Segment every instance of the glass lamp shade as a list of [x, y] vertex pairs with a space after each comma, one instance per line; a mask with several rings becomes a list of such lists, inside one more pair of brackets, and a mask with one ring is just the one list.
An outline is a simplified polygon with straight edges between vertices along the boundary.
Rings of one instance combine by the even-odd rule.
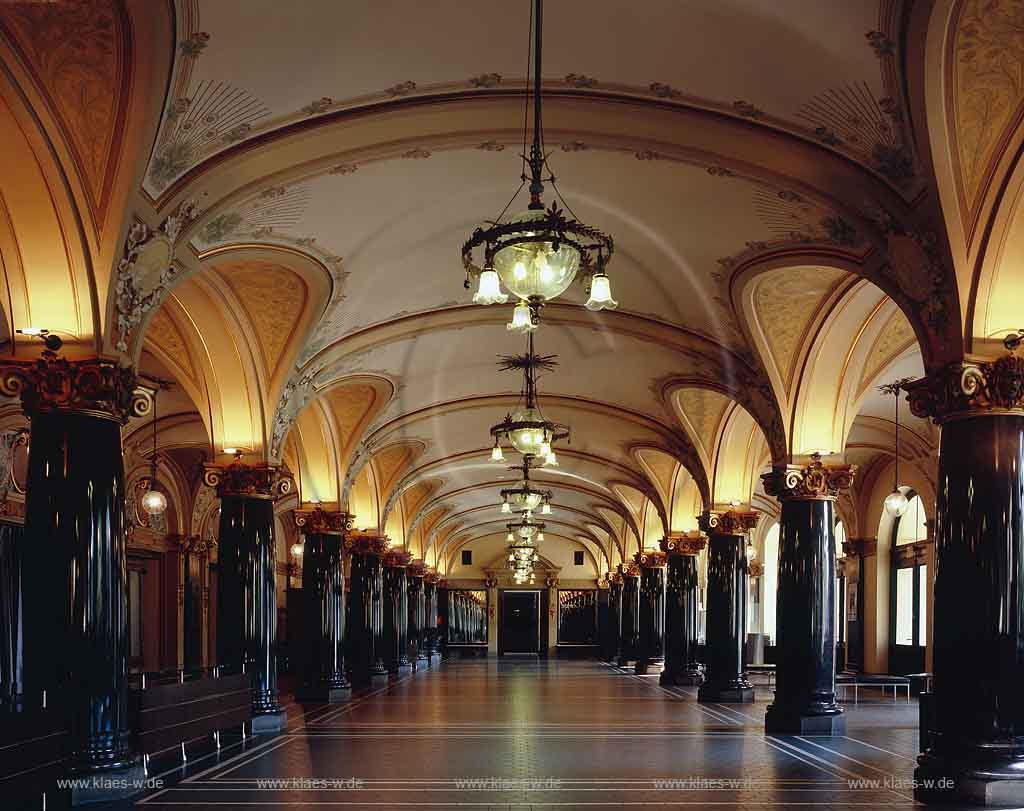
[[525, 455], [539, 455], [541, 446], [547, 441], [545, 430], [541, 427], [543, 420], [541, 414], [536, 409], [528, 408], [514, 413], [511, 420], [516, 423], [528, 423], [528, 425], [510, 431], [508, 435], [509, 439], [518, 452]]
[[507, 534], [506, 538], [508, 542], [515, 542], [515, 537], [514, 535], [510, 530]]
[[549, 502], [545, 502], [541, 509], [541, 515], [550, 515], [552, 512], [552, 508]]
[[907, 510], [909, 502], [905, 495], [900, 490], [896, 489], [886, 497], [884, 504], [886, 510], [892, 517], [901, 517]]
[[146, 491], [141, 500], [141, 505], [144, 511], [149, 515], [154, 516], [163, 514], [166, 511], [168, 504], [166, 496], [158, 489], [156, 489], [155, 485], [151, 485], [150, 489]]
[[611, 297], [610, 283], [609, 278], [603, 273], [597, 273], [591, 279], [590, 296], [584, 307], [593, 311], [597, 311], [605, 309], [615, 309], [619, 304]]
[[536, 535], [535, 540], [537, 542], [542, 542], [544, 539], [544, 533], [539, 531]]
[[513, 318], [511, 322], [507, 324], [507, 330], [524, 334], [531, 331], [536, 327], [529, 307], [525, 303], [520, 303], [513, 309]]
[[[579, 268], [580, 256], [576, 248], [563, 242], [556, 251], [551, 241], [528, 241], [509, 245], [499, 250], [493, 257], [494, 268], [503, 286], [521, 300], [536, 300], [549, 301], [561, 295], [573, 281]], [[514, 217], [511, 222], [522, 224], [524, 236], [531, 236], [535, 233], [530, 230], [530, 222], [546, 217], [542, 210], [529, 210]]]
[[523, 524], [518, 529], [518, 533], [521, 538], [528, 540], [532, 539], [535, 534], [537, 533], [538, 529], [535, 525], [527, 524]]
[[557, 457], [553, 449], [550, 453], [545, 456], [544, 463], [545, 466], [554, 467], [558, 467]]
[[[517, 488], [508, 494], [508, 501], [504, 503], [509, 504], [511, 510], [518, 512], [532, 512], [541, 504], [542, 498], [541, 494], [530, 489], [528, 483], [524, 481], [517, 485]], [[503, 513], [508, 511], [503, 508]]]
[[503, 452], [499, 444], [496, 443], [492, 450], [490, 458], [491, 461], [500, 462], [504, 461]]
[[297, 542], [292, 545], [291, 550], [292, 554], [296, 557], [301, 557], [303, 553], [303, 545]]
[[756, 559], [757, 555], [756, 548], [752, 544], [748, 543], [745, 550], [747, 560], [752, 561]]
[[473, 298], [474, 303], [485, 305], [489, 305], [497, 303], [504, 303], [509, 299], [507, 295], [501, 292], [500, 283], [498, 275], [493, 269], [485, 269], [480, 275], [478, 289]]

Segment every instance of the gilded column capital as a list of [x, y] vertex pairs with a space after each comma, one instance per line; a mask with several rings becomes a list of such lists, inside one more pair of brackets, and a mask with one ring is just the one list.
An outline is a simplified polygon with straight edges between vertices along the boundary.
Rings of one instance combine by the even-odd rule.
[[386, 550], [382, 558], [384, 566], [395, 568], [407, 568], [412, 561], [412, 555], [404, 549], [400, 548]]
[[634, 562], [642, 568], [664, 568], [667, 564], [667, 554], [661, 550], [646, 549], [639, 552], [634, 555]]
[[182, 553], [199, 555], [208, 554], [218, 545], [216, 540], [212, 539], [204, 539], [200, 536], [196, 535], [190, 536], [182, 536], [178, 538], [178, 544]]
[[924, 378], [904, 384], [911, 412], [916, 416], [931, 419], [938, 424], [968, 417], [1009, 414], [1024, 415], [1024, 357], [1008, 354], [993, 361], [972, 361], [952, 363]]
[[10, 397], [20, 397], [24, 413], [28, 416], [46, 413], [78, 413], [116, 421], [124, 425], [132, 417], [144, 417], [152, 412], [153, 394], [150, 389], [138, 385], [138, 379], [133, 370], [120, 364], [115, 360], [97, 357], [78, 360], [69, 360], [59, 356], [55, 351], [45, 350], [39, 358], [29, 361], [9, 361], [0, 366], [0, 393]]
[[293, 518], [295, 526], [304, 534], [342, 534], [353, 529], [353, 515], [339, 510], [326, 510], [318, 506], [310, 508], [300, 508], [293, 510]]
[[443, 580], [442, 574], [432, 568], [428, 568], [423, 575], [425, 583], [438, 584]]
[[614, 586], [621, 586], [622, 582], [622, 574], [617, 571], [615, 572], [609, 572], [607, 576], [608, 578], [609, 587]]
[[707, 537], [697, 529], [689, 532], [671, 533], [660, 541], [660, 549], [668, 555], [697, 555], [707, 546]]
[[389, 542], [387, 538], [379, 535], [360, 533], [355, 533], [345, 537], [344, 545], [346, 550], [354, 554], [364, 554], [381, 556], [388, 551]]
[[704, 511], [698, 518], [700, 530], [708, 535], [742, 535], [755, 528], [761, 515], [755, 510], [743, 511], [734, 509], [722, 510], [713, 509]]
[[231, 496], [261, 499], [272, 499], [291, 491], [291, 480], [282, 475], [279, 466], [266, 464], [248, 464], [237, 461], [227, 465], [208, 463], [204, 465], [203, 483], [216, 490], [218, 497], [222, 498]]
[[416, 559], [411, 561], [407, 568], [409, 577], [417, 577], [421, 578], [425, 576], [427, 569], [426, 565], [423, 560]]
[[634, 560], [626, 564], [619, 563], [618, 570], [620, 577], [639, 577], [640, 573], [640, 567]]
[[814, 453], [807, 464], [801, 465], [796, 464], [776, 467], [761, 477], [766, 494], [777, 498], [781, 501], [792, 500], [834, 500], [851, 486], [857, 467], [854, 465], [822, 463], [820, 454]]

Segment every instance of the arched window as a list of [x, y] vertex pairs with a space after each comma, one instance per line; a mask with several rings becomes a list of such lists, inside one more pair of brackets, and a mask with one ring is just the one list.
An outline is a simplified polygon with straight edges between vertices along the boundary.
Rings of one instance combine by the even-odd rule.
[[763, 633], [769, 637], [769, 644], [776, 644], [776, 613], [779, 559], [779, 524], [775, 523], [769, 529], [764, 540], [763, 580], [764, 588], [764, 618]]
[[927, 596], [928, 568], [921, 555], [906, 547], [927, 539], [927, 516], [923, 499], [911, 489], [904, 489], [909, 504], [903, 515], [894, 519], [892, 534], [892, 559], [893, 573], [891, 638], [893, 642], [894, 672], [909, 672], [923, 668], [925, 647], [927, 643]]

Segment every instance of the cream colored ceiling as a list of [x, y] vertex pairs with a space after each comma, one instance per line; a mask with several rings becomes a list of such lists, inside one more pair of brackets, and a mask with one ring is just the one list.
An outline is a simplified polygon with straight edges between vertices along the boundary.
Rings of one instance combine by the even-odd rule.
[[[524, 340], [505, 331], [510, 307], [475, 308], [464, 288], [458, 248], [475, 226], [498, 215], [519, 181], [518, 134], [529, 3], [486, 2], [467, 13], [465, 4], [277, 2], [197, 1], [179, 4], [178, 53], [161, 129], [143, 186], [163, 211], [194, 196], [201, 215], [183, 230], [178, 253], [188, 265], [214, 265], [255, 328], [254, 350], [269, 368], [267, 454], [311, 470], [318, 458], [340, 466], [318, 489], [329, 492], [374, 486], [381, 523], [397, 521], [412, 549], [495, 531], [497, 488], [514, 474], [488, 463], [489, 428], [516, 407], [520, 380], [495, 368], [497, 356], [522, 352]], [[547, 143], [560, 189], [576, 216], [615, 236], [616, 256], [609, 269], [620, 310], [590, 314], [578, 285], [544, 312], [537, 351], [558, 355], [560, 365], [539, 384], [545, 415], [573, 426], [572, 444], [559, 448], [560, 468], [537, 474], [556, 494], [566, 537], [587, 536], [602, 544], [632, 543], [676, 504], [676, 466], [690, 467], [686, 512], [708, 495], [718, 435], [732, 399], [741, 400], [757, 418], [777, 458], [785, 450], [784, 428], [766, 365], [789, 379], [816, 310], [845, 275], [840, 269], [773, 259], [774, 269], [756, 278], [754, 315], [771, 351], [754, 346], [730, 286], [755, 254], [820, 249], [854, 263], [870, 253], [874, 195], [893, 200], [907, 189], [877, 163], [878, 145], [897, 146], [885, 37], [888, 3], [732, 0], [710, 3], [585, 4], [565, 1], [546, 4], [545, 82], [552, 95]], [[296, 336], [305, 276], [253, 260], [220, 261], [220, 252], [260, 245], [304, 256], [331, 276], [330, 302], [309, 333]], [[683, 110], [720, 113], [721, 139], [710, 130], [684, 144], [682, 124], [666, 117]], [[180, 338], [158, 317], [147, 338], [173, 357]], [[344, 383], [354, 375], [369, 375], [394, 389], [389, 399], [376, 385]], [[623, 131], [649, 114], [653, 123], [643, 134]], [[878, 343], [878, 364], [901, 337]], [[304, 430], [281, 441], [301, 413]]]

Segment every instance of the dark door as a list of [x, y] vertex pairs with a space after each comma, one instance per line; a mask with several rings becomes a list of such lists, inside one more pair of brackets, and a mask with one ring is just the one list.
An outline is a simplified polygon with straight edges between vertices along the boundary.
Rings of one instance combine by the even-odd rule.
[[535, 654], [539, 653], [539, 591], [502, 591], [501, 596], [501, 618], [499, 628], [499, 653]]

